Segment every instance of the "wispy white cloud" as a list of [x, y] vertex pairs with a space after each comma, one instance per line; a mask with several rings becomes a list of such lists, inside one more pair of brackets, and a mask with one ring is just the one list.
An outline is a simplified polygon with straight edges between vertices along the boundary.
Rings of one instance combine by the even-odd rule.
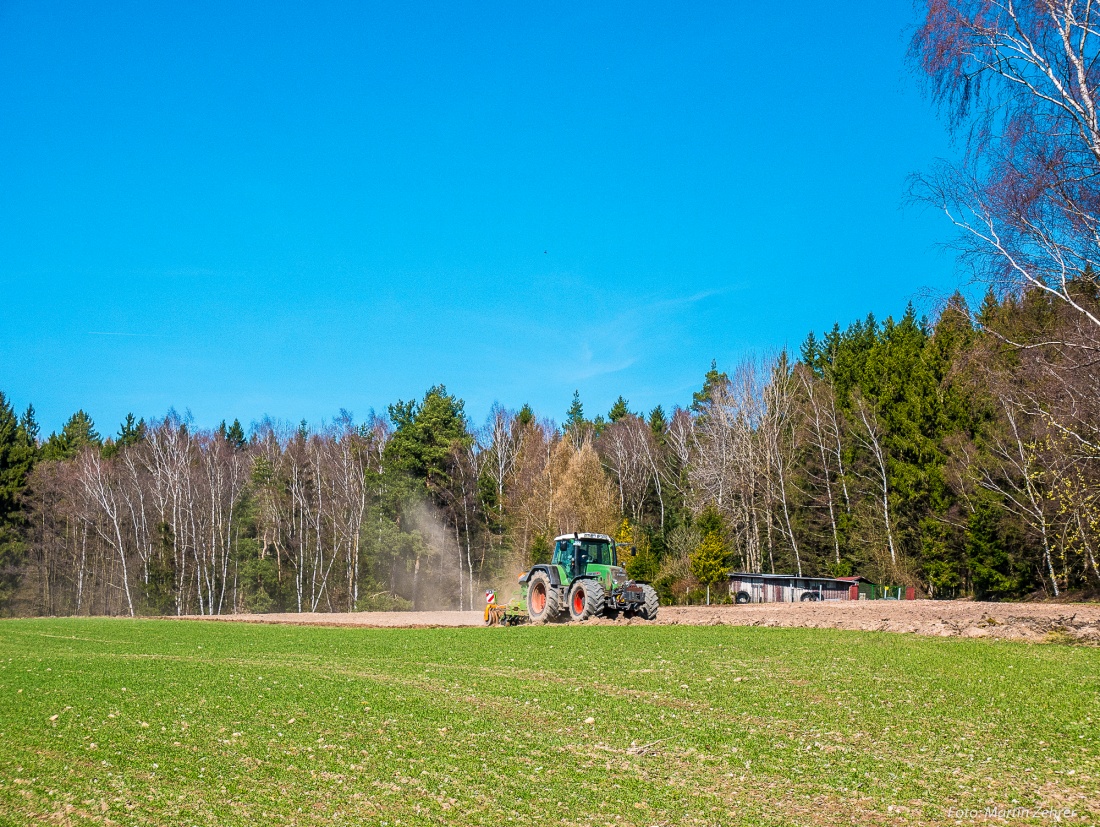
[[[701, 291], [683, 296], [647, 298], [632, 304], [621, 305], [609, 318], [585, 317], [584, 313], [579, 314], [570, 334], [564, 337], [563, 346], [551, 349], [541, 348], [533, 360], [543, 366], [542, 372], [561, 382], [581, 382], [621, 372], [658, 356], [687, 321], [684, 317], [704, 302], [735, 291], [737, 287]], [[562, 339], [560, 331], [546, 340]]]
[[742, 286], [735, 286], [721, 289], [712, 289], [685, 296], [654, 300], [635, 309], [649, 312], [674, 311], [691, 307], [707, 299], [724, 295], [740, 290]]

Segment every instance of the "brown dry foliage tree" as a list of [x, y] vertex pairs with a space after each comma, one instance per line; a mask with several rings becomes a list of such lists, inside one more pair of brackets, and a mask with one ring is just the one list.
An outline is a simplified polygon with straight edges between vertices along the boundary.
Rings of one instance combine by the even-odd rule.
[[531, 422], [521, 427], [519, 446], [513, 468], [506, 485], [506, 496], [513, 505], [512, 527], [520, 555], [525, 558], [537, 537], [545, 539], [553, 534], [553, 493], [564, 470], [560, 456], [554, 464], [555, 450], [560, 441], [553, 426], [547, 420]]
[[574, 450], [571, 439], [565, 437], [559, 444], [551, 464], [560, 466], [564, 459], [564, 472], [561, 476], [561, 481], [553, 495], [553, 517], [556, 534], [580, 531], [598, 532], [614, 535], [621, 516], [618, 493], [604, 470], [597, 453], [588, 441], [584, 442], [579, 450]]

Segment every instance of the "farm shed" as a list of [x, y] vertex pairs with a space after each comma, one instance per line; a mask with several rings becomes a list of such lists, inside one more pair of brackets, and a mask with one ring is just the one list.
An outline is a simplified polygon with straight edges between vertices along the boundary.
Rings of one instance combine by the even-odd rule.
[[822, 577], [808, 577], [793, 575], [778, 575], [758, 573], [735, 572], [730, 574], [730, 596], [736, 603], [768, 603], [773, 602], [836, 601], [858, 599], [852, 595], [853, 583], [842, 579]]

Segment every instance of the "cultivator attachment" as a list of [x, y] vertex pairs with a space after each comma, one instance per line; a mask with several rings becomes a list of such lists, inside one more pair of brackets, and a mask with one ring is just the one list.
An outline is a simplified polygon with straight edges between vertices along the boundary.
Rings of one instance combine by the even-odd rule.
[[528, 618], [526, 609], [521, 600], [514, 600], [507, 604], [497, 604], [496, 599], [496, 594], [494, 590], [486, 590], [486, 604], [484, 612], [485, 626], [514, 626], [527, 622]]

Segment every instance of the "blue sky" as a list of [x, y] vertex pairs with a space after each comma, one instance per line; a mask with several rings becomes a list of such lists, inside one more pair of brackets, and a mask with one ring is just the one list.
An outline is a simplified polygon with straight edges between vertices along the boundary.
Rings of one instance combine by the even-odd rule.
[[514, 4], [64, 4], [0, 0], [0, 283], [8, 307], [0, 333], [0, 387], [20, 409], [32, 401], [47, 433], [82, 406], [108, 434], [128, 411], [153, 419], [173, 406], [205, 426], [236, 417], [321, 421], [346, 407], [359, 417], [441, 382], [465, 399], [472, 419], [480, 422], [494, 401], [561, 419], [576, 387], [590, 415], [608, 409], [620, 392], [638, 409], [686, 403], [713, 358], [727, 366], [745, 353], [798, 345], [806, 333], [866, 315], [900, 314], [909, 300], [955, 288], [954, 262], [936, 246], [951, 236], [943, 217], [903, 205], [906, 175], [953, 151], [903, 61], [914, 12], [911, 4], [727, 3]]

